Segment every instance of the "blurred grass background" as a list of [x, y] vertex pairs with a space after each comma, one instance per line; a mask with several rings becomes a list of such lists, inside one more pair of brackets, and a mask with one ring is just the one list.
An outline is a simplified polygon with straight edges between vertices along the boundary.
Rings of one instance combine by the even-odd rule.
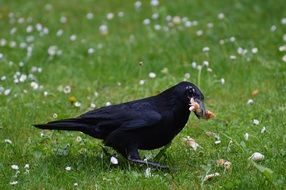
[[[278, 51], [285, 44], [286, 24], [285, 4], [282, 0], [274, 1], [201, 1], [197, 0], [159, 1], [159, 5], [152, 6], [150, 1], [108, 1], [76, 0], [48, 1], [0, 0], [0, 87], [0, 189], [7, 189], [156, 189], [254, 189], [285, 188], [285, 141], [286, 80], [285, 51]], [[91, 102], [98, 107], [105, 106], [107, 101], [115, 104], [155, 94], [183, 80], [188, 80], [198, 85], [205, 95], [207, 107], [216, 113], [216, 119], [208, 122], [198, 120], [192, 116], [184, 130], [175, 138], [172, 145], [161, 162], [176, 168], [176, 172], [151, 171], [153, 177], [147, 178], [144, 174], [146, 168], [130, 165], [119, 156], [119, 166], [111, 166], [108, 157], [102, 154], [100, 141], [76, 132], [40, 131], [31, 126], [35, 123], [43, 123], [54, 119], [76, 116], [90, 109]], [[258, 164], [271, 170], [262, 172], [248, 160], [253, 152], [262, 152], [266, 158]], [[195, 151], [184, 145], [181, 139], [188, 135], [195, 139], [202, 148]], [[221, 158], [230, 160], [232, 164], [231, 170], [226, 171], [216, 166], [215, 161]], [[215, 145], [213, 138], [205, 136], [208, 130], [220, 135], [221, 144]], [[220, 172], [220, 177], [203, 183], [203, 177], [208, 173]], [[50, 56], [48, 51], [53, 45], [61, 51], [60, 55]], [[73, 95], [82, 106], [72, 106], [69, 100]], [[141, 151], [142, 155], [154, 155], [158, 150], [150, 151]], [[98, 29], [104, 25], [109, 30], [105, 35]], [[18, 164], [20, 173], [10, 168], [12, 164]], [[24, 75], [28, 78], [21, 82], [14, 81]], [[252, 119], [259, 119], [260, 125], [253, 125]], [[72, 92], [64, 93], [62, 88], [70, 88]], [[30, 165], [29, 174], [24, 167], [25, 163]], [[149, 78], [150, 72], [156, 73], [156, 78]], [[253, 99], [254, 105], [247, 105], [248, 99]], [[65, 166], [72, 166], [72, 171], [66, 171]], [[60, 29], [64, 33], [60, 36], [56, 35]], [[254, 90], [258, 90], [258, 95], [251, 95]], [[245, 133], [249, 134], [249, 140], [244, 139]], [[262, 127], [266, 127], [266, 133], [261, 133]], [[87, 20], [87, 13], [94, 16]], [[150, 25], [143, 24], [149, 18]], [[79, 135], [82, 139], [79, 143], [76, 139]], [[18, 181], [17, 185], [10, 185], [14, 181]], [[140, 85], [140, 80], [144, 80], [144, 85]], [[94, 53], [89, 53], [91, 47]]]

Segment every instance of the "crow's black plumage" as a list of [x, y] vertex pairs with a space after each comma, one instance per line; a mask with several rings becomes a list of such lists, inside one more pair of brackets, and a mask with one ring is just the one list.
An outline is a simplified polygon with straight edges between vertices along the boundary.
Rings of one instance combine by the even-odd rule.
[[[141, 160], [137, 149], [150, 150], [162, 147], [170, 143], [175, 136], [181, 131], [187, 122], [190, 114], [189, 108], [191, 98], [193, 98], [201, 107], [200, 111], [195, 113], [198, 118], [205, 116], [205, 110], [203, 102], [204, 97], [200, 90], [194, 84], [187, 82], [181, 82], [176, 85], [155, 96], [116, 105], [104, 107], [90, 111], [78, 117], [50, 122], [46, 124], [38, 124], [34, 126], [43, 129], [63, 130], [80, 131], [91, 136], [102, 140], [105, 145], [113, 148], [129, 160], [133, 162], [142, 164], [147, 162]], [[161, 167], [159, 163], [149, 162], [147, 164], [157, 167]]]

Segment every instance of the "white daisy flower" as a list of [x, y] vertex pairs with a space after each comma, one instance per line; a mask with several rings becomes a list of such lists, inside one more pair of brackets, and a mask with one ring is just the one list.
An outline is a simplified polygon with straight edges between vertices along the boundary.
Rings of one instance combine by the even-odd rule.
[[153, 78], [152, 79], [156, 77], [156, 74], [154, 72], [150, 72], [149, 74], [149, 78]]

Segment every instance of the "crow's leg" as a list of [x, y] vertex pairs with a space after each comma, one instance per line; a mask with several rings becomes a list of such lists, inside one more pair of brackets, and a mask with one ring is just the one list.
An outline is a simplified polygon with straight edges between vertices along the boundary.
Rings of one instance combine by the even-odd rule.
[[164, 165], [159, 164], [161, 163], [152, 162], [145, 160], [147, 161], [140, 159], [140, 158], [139, 154], [138, 149], [133, 147], [134, 148], [129, 148], [127, 152], [127, 159], [132, 162], [136, 164], [145, 165], [153, 167], [159, 169], [169, 169], [169, 167]]
[[163, 155], [164, 155], [166, 151], [171, 145], [171, 143], [170, 143], [166, 145], [165, 145], [154, 158], [154, 160], [160, 160]]

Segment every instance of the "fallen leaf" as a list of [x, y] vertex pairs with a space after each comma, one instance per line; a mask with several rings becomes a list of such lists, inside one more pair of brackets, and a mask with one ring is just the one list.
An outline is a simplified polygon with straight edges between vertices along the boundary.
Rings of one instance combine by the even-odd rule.
[[215, 177], [219, 176], [221, 175], [217, 172], [212, 174], [207, 175], [204, 177], [204, 181], [206, 181], [210, 180]]
[[259, 91], [260, 90], [256, 89], [252, 91], [251, 95], [253, 96], [257, 96], [259, 92]]
[[263, 160], [265, 156], [262, 154], [258, 152], [256, 152], [254, 153], [248, 158], [254, 161], [259, 161]]
[[193, 148], [192, 149], [196, 151], [199, 146], [199, 144], [195, 142], [195, 140], [188, 136], [183, 138], [183, 142], [189, 146]]
[[216, 161], [217, 165], [224, 168], [228, 170], [228, 168], [229, 170], [231, 166], [231, 162], [223, 159], [220, 159]]

